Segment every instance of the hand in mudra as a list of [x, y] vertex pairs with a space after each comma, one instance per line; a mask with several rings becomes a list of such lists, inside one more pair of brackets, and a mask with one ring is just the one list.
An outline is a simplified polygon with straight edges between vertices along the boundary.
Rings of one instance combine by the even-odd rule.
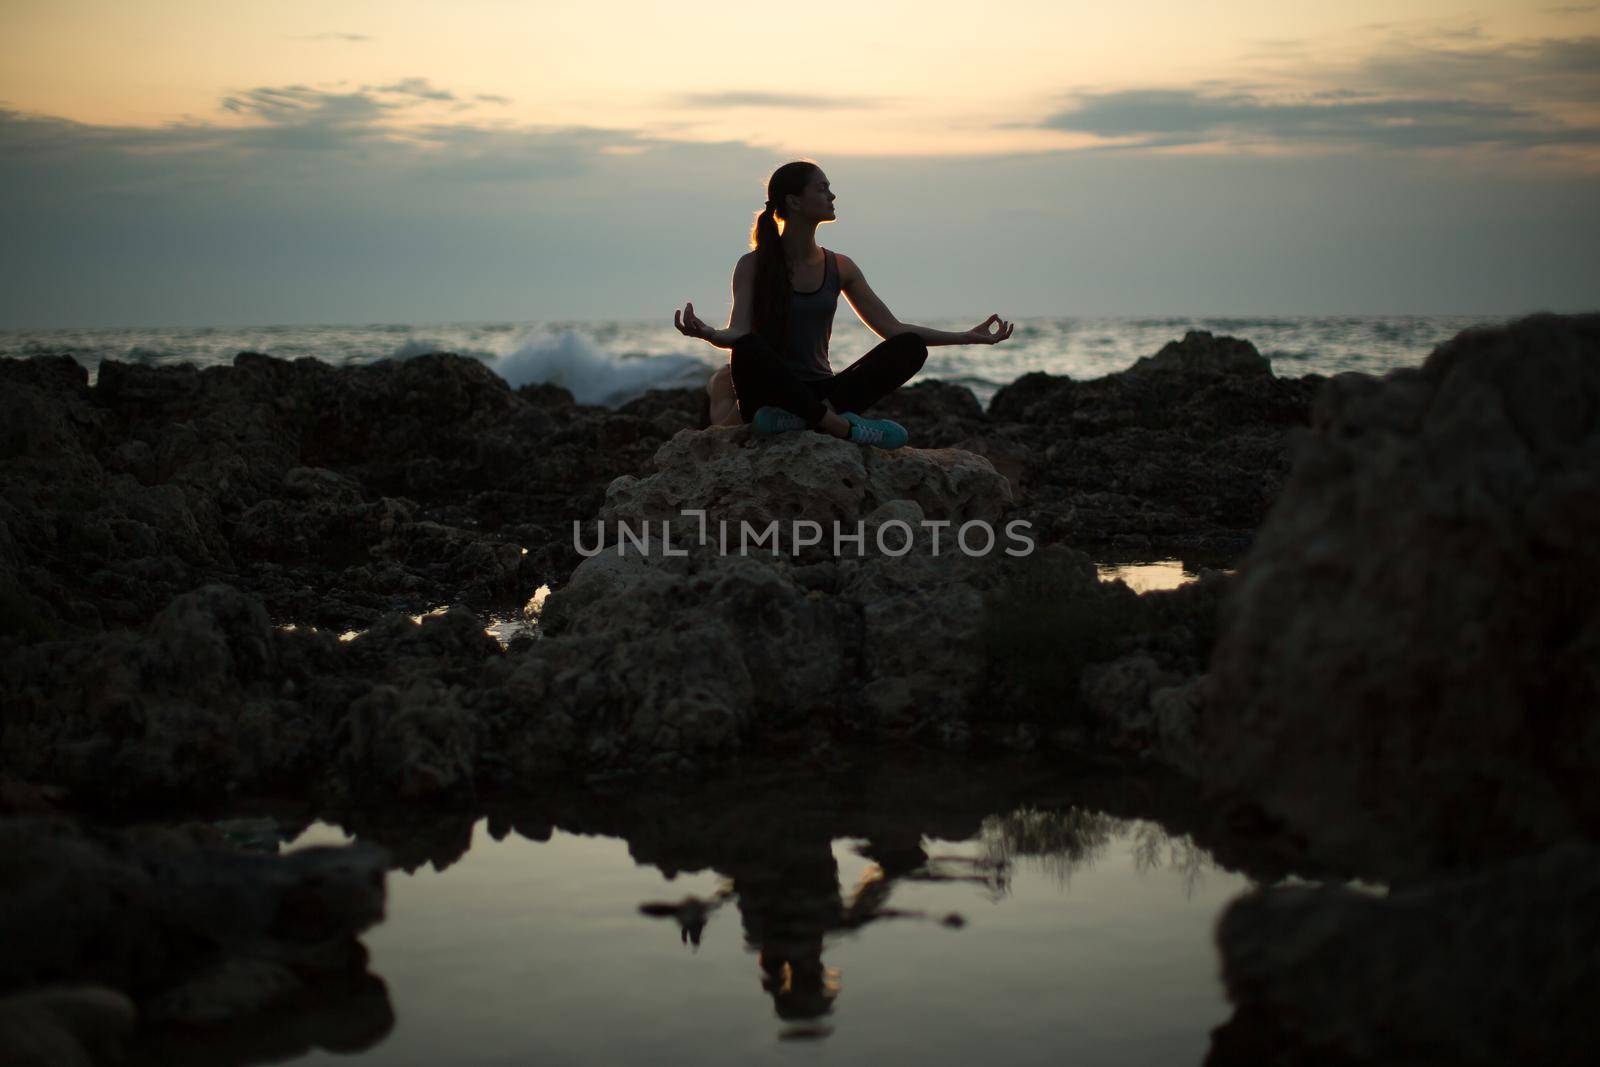
[[704, 340], [714, 332], [713, 328], [695, 315], [692, 302], [687, 302], [683, 309], [674, 312], [674, 326], [682, 333], [688, 336]]
[[[1014, 327], [1014, 323], [1001, 320], [997, 314], [992, 314], [985, 321], [967, 332], [970, 343], [987, 344], [995, 344], [1010, 337]], [[990, 329], [991, 325], [996, 326], [993, 333]]]

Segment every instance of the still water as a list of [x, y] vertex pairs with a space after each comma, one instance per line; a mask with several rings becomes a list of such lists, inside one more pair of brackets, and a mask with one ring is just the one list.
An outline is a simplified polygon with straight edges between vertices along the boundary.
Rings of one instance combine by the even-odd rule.
[[[446, 828], [384, 829], [384, 842], [428, 841], [395, 861], [386, 920], [365, 935], [371, 983], [351, 995], [356, 1017], [307, 1029], [296, 1064], [372, 1064], [674, 1063], [1179, 1064], [1203, 1060], [1210, 1030], [1228, 1019], [1211, 934], [1219, 911], [1251, 882], [1220, 867], [1186, 835], [1165, 831], [1158, 822], [1071, 806], [1022, 806], [974, 816], [971, 796], [930, 813], [912, 794], [890, 791], [848, 815], [849, 804], [818, 807], [810, 796], [743, 809], [724, 803], [574, 818], [490, 815]], [[345, 830], [316, 822], [283, 848], [348, 840]], [[560, 824], [610, 823], [628, 838]]]

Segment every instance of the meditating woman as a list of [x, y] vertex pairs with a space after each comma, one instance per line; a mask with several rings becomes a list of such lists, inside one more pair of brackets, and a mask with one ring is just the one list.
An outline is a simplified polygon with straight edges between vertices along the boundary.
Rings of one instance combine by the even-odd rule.
[[[729, 364], [714, 373], [708, 385], [712, 426], [750, 423], [760, 435], [806, 428], [885, 449], [906, 444], [906, 429], [890, 420], [864, 418], [861, 413], [911, 378], [923, 366], [929, 345], [994, 344], [1011, 336], [1013, 325], [995, 314], [969, 331], [953, 332], [900, 322], [871, 289], [858, 265], [846, 255], [821, 248], [816, 241], [817, 225], [835, 220], [834, 196], [826, 175], [814, 162], [798, 161], [780, 166], [768, 180], [766, 206], [757, 216], [751, 235], [752, 251], [739, 258], [732, 279], [733, 304], [726, 329], [714, 329], [696, 316], [691, 302], [673, 315], [679, 332], [732, 351]], [[862, 322], [884, 340], [837, 375], [830, 366], [828, 346], [839, 292], [844, 292]]]

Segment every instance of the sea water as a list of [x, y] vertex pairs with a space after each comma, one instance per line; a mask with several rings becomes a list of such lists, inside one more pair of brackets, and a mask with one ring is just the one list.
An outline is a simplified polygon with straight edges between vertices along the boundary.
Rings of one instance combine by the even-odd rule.
[[[652, 321], [555, 322], [162, 328], [119, 328], [0, 331], [0, 355], [70, 354], [93, 374], [104, 359], [160, 365], [189, 362], [201, 366], [228, 364], [239, 351], [255, 351], [287, 359], [313, 357], [337, 366], [407, 358], [442, 350], [481, 359], [513, 386], [550, 381], [570, 389], [579, 403], [617, 405], [649, 389], [699, 386], [728, 353], [679, 334], [665, 315]], [[985, 405], [997, 390], [1027, 372], [1040, 371], [1082, 379], [1117, 372], [1195, 329], [1251, 341], [1282, 377], [1357, 371], [1377, 374], [1422, 362], [1433, 348], [1467, 327], [1504, 322], [1502, 318], [1475, 316], [1390, 316], [1382, 317], [1257, 317], [1045, 318], [1018, 320], [1012, 337], [997, 346], [933, 346], [921, 376], [967, 385]], [[880, 340], [843, 309], [836, 320], [831, 347], [833, 367], [841, 371]], [[925, 321], [940, 330], [965, 331], [974, 321]]]

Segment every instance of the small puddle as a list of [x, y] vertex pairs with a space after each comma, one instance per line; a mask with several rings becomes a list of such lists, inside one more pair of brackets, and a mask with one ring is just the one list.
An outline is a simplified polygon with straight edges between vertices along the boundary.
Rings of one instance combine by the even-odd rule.
[[841, 1063], [1183, 1064], [1205, 1059], [1212, 1030], [1230, 1018], [1213, 938], [1218, 915], [1238, 894], [1287, 874], [1278, 850], [1220, 837], [1245, 870], [1222, 868], [1194, 835], [1219, 832], [1189, 820], [1202, 805], [1179, 779], [1128, 779], [1071, 764], [935, 758], [895, 760], [839, 751], [823, 765], [762, 764], [688, 789], [550, 789], [475, 811], [398, 806], [351, 810], [334, 822], [242, 813], [218, 825], [238, 846], [276, 852], [359, 839], [385, 847], [391, 858], [385, 919], [364, 933], [365, 968], [316, 985], [274, 1014], [270, 1026], [148, 1030], [131, 1066], [276, 1062], [324, 1065], [591, 1063], [779, 1064], [808, 1056]]
[[[363, 937], [393, 1005], [394, 1029], [354, 1058], [362, 1064], [645, 1063], [739, 1064], [783, 1060], [794, 1043], [823, 1044], [831, 1060], [958, 1065], [989, 1060], [1001, 1049], [1007, 1062], [1197, 1063], [1205, 1056], [1209, 1031], [1229, 1017], [1210, 936], [1222, 905], [1249, 885], [1243, 876], [1219, 870], [1203, 850], [1149, 822], [1080, 811], [1020, 810], [988, 817], [977, 835], [959, 841], [918, 835], [905, 840], [797, 835], [761, 855], [742, 857], [707, 841], [708, 852], [728, 854], [712, 866], [668, 873], [636, 859], [624, 839], [547, 829], [533, 839], [476, 823], [467, 853], [441, 871], [429, 865], [390, 874], [388, 919]], [[337, 828], [317, 823], [292, 846], [346, 839]], [[354, 1049], [312, 1053], [299, 1064], [349, 1064]]]
[[1198, 573], [1185, 567], [1184, 563], [1176, 558], [1143, 562], [1111, 563], [1097, 565], [1099, 577], [1104, 582], [1121, 581], [1136, 593], [1175, 589], [1198, 580]]
[[[538, 617], [551, 590], [547, 583], [539, 587], [517, 615], [491, 615], [484, 632], [495, 639], [502, 649], [506, 649], [517, 638], [524, 635], [537, 639], [542, 636], [538, 628]], [[442, 615], [449, 610], [450, 604], [441, 604], [421, 613], [410, 616], [413, 622], [420, 624], [424, 618]], [[353, 641], [367, 632], [362, 629], [350, 629], [339, 634], [338, 639], [343, 642]], [[278, 625], [277, 629], [283, 632], [293, 632], [303, 629], [315, 629], [293, 622]]]

